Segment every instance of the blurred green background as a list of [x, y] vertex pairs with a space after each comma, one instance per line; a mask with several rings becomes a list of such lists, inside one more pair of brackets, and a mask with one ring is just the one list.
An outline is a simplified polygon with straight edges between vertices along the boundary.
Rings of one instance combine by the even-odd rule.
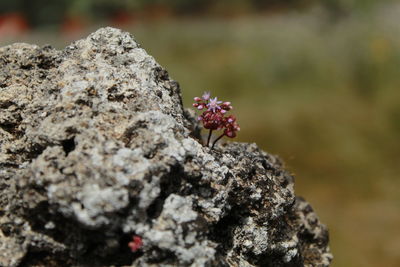
[[85, 0], [61, 1], [39, 0], [16, 0], [0, 2], [0, 45], [21, 41], [43, 45], [49, 43], [60, 49], [73, 40], [84, 36], [100, 26], [111, 25], [130, 31], [148, 52], [154, 56], [181, 85], [185, 106], [190, 107], [193, 96], [199, 96], [206, 90], [210, 90], [221, 99], [232, 102], [242, 130], [236, 139], [246, 142], [256, 142], [265, 150], [279, 155], [296, 177], [296, 193], [310, 201], [322, 220], [330, 229], [332, 251], [334, 255], [333, 266], [400, 266], [400, 56], [400, 1], [388, 0], [375, 1], [369, 0], [289, 0], [285, 1], [271, 0], [174, 1], [154, 0], [131, 1], [127, 0], [103, 1]]

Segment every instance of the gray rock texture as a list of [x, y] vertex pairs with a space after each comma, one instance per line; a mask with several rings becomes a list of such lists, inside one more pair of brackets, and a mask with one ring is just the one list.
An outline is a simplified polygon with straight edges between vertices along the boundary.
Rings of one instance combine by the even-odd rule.
[[[260, 150], [255, 144], [235, 143], [222, 143], [212, 150], [202, 144], [199, 127], [192, 111], [183, 109], [178, 83], [170, 79], [167, 72], [141, 48], [130, 34], [111, 28], [103, 28], [59, 51], [47, 46], [43, 47], [27, 44], [14, 44], [0, 49], [0, 266], [328, 266], [332, 258], [328, 246], [328, 233], [308, 203], [294, 194], [294, 180], [276, 157]], [[139, 251], [133, 253], [128, 246], [134, 235], [142, 237], [143, 245]]]

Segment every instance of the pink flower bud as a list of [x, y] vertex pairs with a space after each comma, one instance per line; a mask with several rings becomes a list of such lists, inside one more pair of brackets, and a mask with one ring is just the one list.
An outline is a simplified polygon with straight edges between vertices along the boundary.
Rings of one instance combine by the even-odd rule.
[[205, 92], [202, 97], [204, 99], [202, 100], [208, 101], [210, 98], [210, 92]]

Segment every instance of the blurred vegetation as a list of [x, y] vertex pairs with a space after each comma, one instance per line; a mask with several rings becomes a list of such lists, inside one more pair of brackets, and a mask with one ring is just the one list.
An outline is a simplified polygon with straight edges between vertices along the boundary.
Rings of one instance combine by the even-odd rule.
[[[335, 258], [332, 266], [400, 266], [400, 141], [400, 2], [393, 0], [325, 0], [259, 1], [183, 1], [106, 1], [76, 0], [57, 4], [68, 8], [59, 10], [63, 14], [81, 13], [100, 21], [121, 8], [140, 12], [156, 4], [167, 6], [173, 11], [174, 17], [163, 20], [140, 20], [125, 26], [149, 52], [181, 83], [185, 106], [189, 107], [193, 97], [208, 89], [222, 99], [233, 103], [241, 128], [238, 139], [247, 142], [257, 142], [264, 150], [280, 155], [296, 177], [296, 192], [309, 200], [323, 221], [330, 229], [332, 250]], [[17, 40], [41, 44], [51, 43], [59, 48], [66, 46], [67, 40], [46, 31], [35, 31]], [[36, 21], [37, 25], [47, 25], [40, 20], [49, 20], [55, 11], [45, 11], [44, 1], [17, 1], [0, 4], [0, 11], [22, 2], [43, 3], [33, 11], [43, 12]], [[233, 19], [219, 16], [236, 12], [244, 14]], [[15, 41], [2, 39], [3, 44]], [[55, 4], [48, 0], [49, 7]], [[191, 14], [197, 16], [187, 16], [179, 14]]]
[[261, 17], [244, 18], [228, 22], [221, 20], [195, 21], [181, 21], [164, 25], [143, 25], [133, 31], [146, 48], [159, 60], [182, 85], [185, 104], [190, 107], [192, 97], [207, 89], [226, 100], [232, 101], [242, 129], [238, 137], [243, 141], [257, 143], [267, 151], [280, 155], [297, 177], [296, 192], [308, 198], [331, 231], [331, 244], [335, 259], [333, 266], [400, 266], [400, 183], [398, 179], [400, 153], [399, 130], [400, 96], [399, 85], [400, 43], [399, 26], [400, 8], [395, 10], [383, 10], [371, 15], [355, 15], [332, 25], [325, 20], [324, 11], [313, 11], [305, 15], [294, 13], [269, 18]]
[[[119, 13], [144, 13], [144, 17], [150, 11], [168, 13], [175, 16], [180, 15], [202, 15], [206, 14], [217, 15], [231, 15], [247, 13], [256, 13], [281, 10], [296, 9], [303, 9], [318, 4], [324, 5], [334, 19], [355, 10], [366, 10], [377, 3], [373, 0], [325, 0], [321, 1], [315, 0], [222, 0], [215, 1], [209, 0], [117, 0], [110, 1], [106, 0], [14, 0], [12, 1], [0, 1], [0, 14], [18, 12], [22, 13], [27, 19], [30, 26], [35, 27], [45, 27], [59, 25], [68, 17], [80, 17], [86, 20], [97, 21], [111, 17]], [[380, 3], [385, 2], [390, 2], [395, 0], [381, 0]]]

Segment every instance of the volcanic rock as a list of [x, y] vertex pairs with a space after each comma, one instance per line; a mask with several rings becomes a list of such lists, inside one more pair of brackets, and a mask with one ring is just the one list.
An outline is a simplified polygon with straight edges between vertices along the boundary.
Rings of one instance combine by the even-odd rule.
[[[29, 44], [14, 44], [0, 49], [0, 266], [328, 266], [332, 258], [328, 246], [328, 232], [308, 203], [304, 199], [294, 196], [294, 178], [286, 171], [278, 158], [261, 150], [254, 144], [229, 142], [218, 145], [212, 150], [201, 142], [200, 129], [193, 112], [183, 108], [179, 86], [168, 74], [135, 40], [130, 34], [113, 28], [102, 28], [85, 38], [75, 42], [61, 51]], [[137, 251], [131, 251], [128, 245], [134, 236], [142, 241]]]

